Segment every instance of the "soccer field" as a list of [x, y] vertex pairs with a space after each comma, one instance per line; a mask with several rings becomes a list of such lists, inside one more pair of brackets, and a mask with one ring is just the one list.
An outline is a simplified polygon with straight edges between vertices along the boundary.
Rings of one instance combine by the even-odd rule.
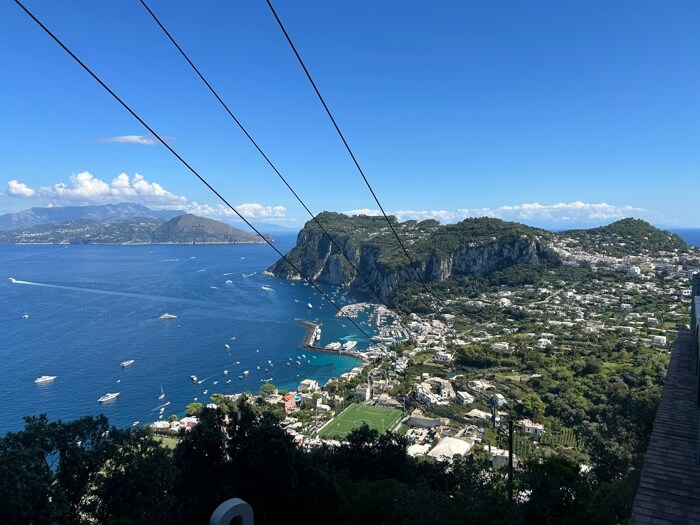
[[319, 434], [321, 438], [328, 438], [345, 437], [349, 432], [365, 423], [371, 428], [376, 430], [382, 433], [389, 429], [394, 427], [402, 418], [402, 412], [398, 409], [352, 404], [332, 420]]

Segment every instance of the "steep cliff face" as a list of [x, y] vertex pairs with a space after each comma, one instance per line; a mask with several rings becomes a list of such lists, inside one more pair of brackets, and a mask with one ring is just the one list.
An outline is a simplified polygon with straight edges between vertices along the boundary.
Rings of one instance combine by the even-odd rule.
[[[308, 223], [298, 235], [296, 246], [287, 255], [291, 262], [306, 275], [319, 282], [374, 290], [386, 299], [401, 284], [418, 280], [417, 271], [425, 282], [442, 282], [454, 275], [467, 275], [477, 278], [517, 264], [538, 264], [543, 257], [553, 257], [546, 247], [546, 232], [493, 219], [471, 219], [469, 224], [444, 227], [432, 221], [428, 224], [414, 222], [396, 224], [397, 230], [417, 266], [415, 270], [406, 259], [397, 243], [386, 230], [386, 223], [372, 222], [366, 216], [353, 225], [355, 219], [335, 214], [322, 214], [324, 228], [333, 236], [335, 246], [315, 223]], [[269, 272], [282, 278], [299, 279], [300, 275], [283, 259], [269, 268]]]

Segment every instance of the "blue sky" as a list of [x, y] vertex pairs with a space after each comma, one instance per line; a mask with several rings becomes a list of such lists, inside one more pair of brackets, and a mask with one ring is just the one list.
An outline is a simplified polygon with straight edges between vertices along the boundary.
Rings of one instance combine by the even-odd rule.
[[[328, 2], [279, 0], [274, 4], [385, 208], [403, 219], [433, 217], [449, 223], [467, 216], [488, 215], [548, 227], [600, 224], [631, 215], [662, 225], [699, 227], [700, 125], [700, 3], [688, 1], [544, 1]], [[218, 201], [129, 115], [94, 82], [12, 2], [0, 3], [0, 123], [0, 214], [36, 206], [132, 201], [155, 207], [177, 207], [219, 218], [226, 217]], [[25, 4], [231, 202], [251, 219], [300, 227], [309, 217], [211, 96], [138, 2], [29, 1]], [[263, 0], [222, 2], [152, 1], [148, 3], [313, 211], [374, 212], [377, 208], [329, 122]]]

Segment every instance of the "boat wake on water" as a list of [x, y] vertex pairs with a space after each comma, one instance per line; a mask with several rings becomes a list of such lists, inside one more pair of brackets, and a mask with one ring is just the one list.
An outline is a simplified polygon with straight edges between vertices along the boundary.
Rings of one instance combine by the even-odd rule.
[[57, 289], [71, 291], [79, 291], [98, 294], [147, 299], [167, 301], [171, 301], [181, 303], [198, 304], [196, 305], [210, 306], [210, 302], [179, 298], [180, 297], [172, 297], [156, 295], [143, 294], [139, 293], [81, 287], [28, 281], [20, 280], [13, 278], [11, 282], [16, 285], [26, 285]]

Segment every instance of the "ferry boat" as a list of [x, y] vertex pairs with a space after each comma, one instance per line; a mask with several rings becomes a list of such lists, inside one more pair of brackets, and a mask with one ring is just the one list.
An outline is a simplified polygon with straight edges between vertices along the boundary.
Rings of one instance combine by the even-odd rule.
[[341, 347], [342, 350], [344, 350], [348, 351], [353, 349], [358, 345], [357, 341], [348, 341], [344, 343], [343, 343]]
[[98, 402], [103, 403], [111, 400], [114, 399], [120, 395], [120, 394], [121, 393], [118, 392], [114, 393], [108, 393], [98, 399]]
[[41, 383], [45, 383], [50, 382], [56, 379], [57, 376], [41, 375], [43, 376], [41, 376], [34, 380], [34, 382], [38, 384]]
[[159, 318], [164, 320], [175, 319], [177, 318], [177, 315], [167, 313], [163, 313]]
[[131, 359], [121, 362], [120, 365], [121, 367], [125, 368], [132, 365], [135, 361], [136, 360]]

